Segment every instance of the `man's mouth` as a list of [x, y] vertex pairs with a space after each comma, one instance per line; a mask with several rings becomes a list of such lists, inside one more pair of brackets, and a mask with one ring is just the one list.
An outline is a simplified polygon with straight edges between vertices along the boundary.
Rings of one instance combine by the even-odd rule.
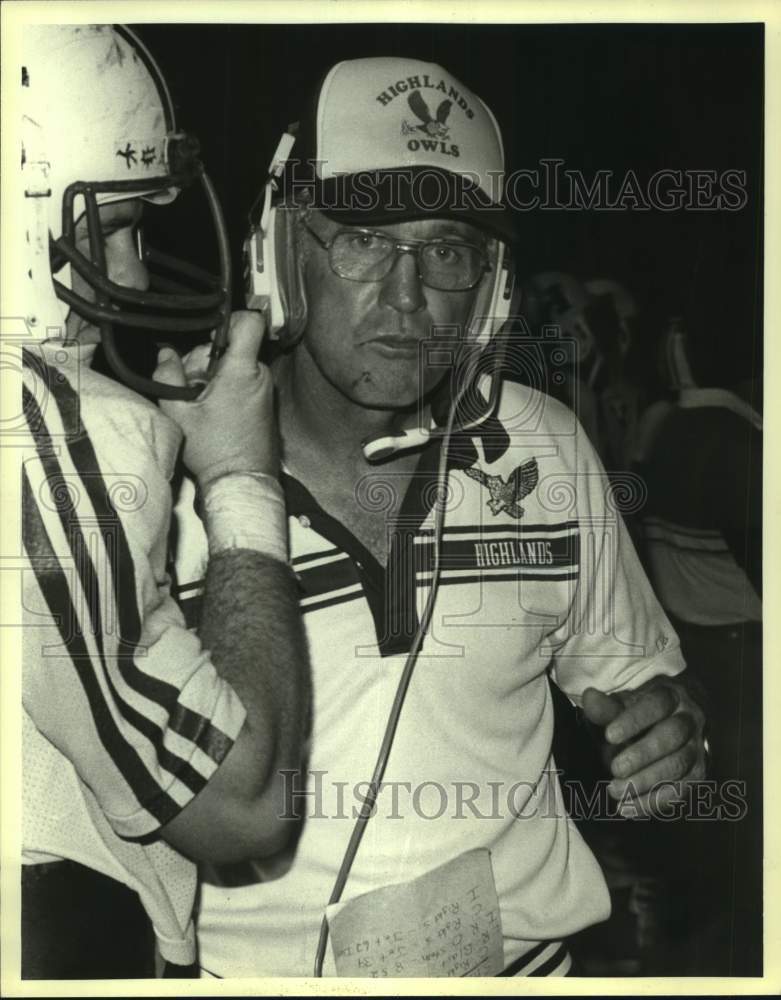
[[369, 343], [377, 347], [381, 353], [395, 357], [415, 358], [419, 355], [421, 339], [413, 336], [386, 335], [374, 338]]

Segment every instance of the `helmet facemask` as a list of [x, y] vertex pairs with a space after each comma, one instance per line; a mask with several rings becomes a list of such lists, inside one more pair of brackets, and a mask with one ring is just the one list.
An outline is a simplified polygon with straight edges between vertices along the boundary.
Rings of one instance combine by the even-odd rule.
[[[111, 280], [108, 274], [98, 198], [103, 194], [125, 194], [130, 198], [149, 193], [149, 181], [126, 181], [120, 189], [115, 182], [75, 182], [66, 189], [62, 209], [62, 235], [57, 239], [50, 237], [50, 257], [52, 261], [52, 281], [57, 297], [77, 313], [97, 326], [108, 364], [123, 382], [140, 393], [166, 398], [192, 398], [200, 391], [197, 386], [184, 390], [159, 383], [132, 372], [117, 349], [115, 326], [158, 334], [167, 339], [184, 334], [214, 331], [215, 356], [219, 354], [226, 344], [229, 319], [230, 258], [227, 234], [219, 203], [210, 181], [199, 162], [194, 160], [190, 173], [172, 174], [160, 181], [160, 190], [185, 187], [197, 180], [201, 183], [210, 208], [220, 259], [220, 274], [213, 275], [194, 264], [156, 250], [144, 242], [142, 226], [137, 229], [139, 256], [149, 273], [150, 286], [148, 290], [128, 288]], [[95, 299], [87, 299], [56, 278], [55, 268], [62, 263], [68, 263], [93, 290]], [[83, 198], [90, 251], [89, 258], [77, 248], [75, 201]], [[178, 135], [174, 141], [189, 141]]]
[[[53, 324], [61, 328], [69, 310], [99, 328], [106, 361], [118, 379], [142, 394], [167, 398], [194, 399], [201, 386], [173, 387], [142, 376], [128, 366], [117, 347], [117, 329], [137, 333], [168, 343], [178, 335], [214, 334], [214, 361], [226, 344], [230, 313], [230, 259], [227, 232], [215, 191], [199, 159], [197, 141], [175, 129], [172, 105], [162, 76], [140, 40], [125, 28], [102, 26], [46, 26], [34, 37], [22, 77], [23, 88], [27, 88], [23, 126], [23, 179], [28, 211], [28, 317], [50, 337]], [[149, 290], [125, 287], [109, 277], [99, 206], [135, 199], [162, 205], [173, 201], [183, 190], [200, 188], [205, 196], [214, 232], [219, 262], [217, 274], [144, 245], [142, 225], [137, 226], [138, 255], [149, 275]], [[71, 287], [71, 273], [75, 270], [89, 290], [81, 295]], [[87, 240], [76, 228], [83, 217]], [[87, 93], [97, 94], [91, 104], [86, 104]], [[94, 87], [99, 72], [101, 88]], [[75, 106], [87, 107], [81, 115]]]

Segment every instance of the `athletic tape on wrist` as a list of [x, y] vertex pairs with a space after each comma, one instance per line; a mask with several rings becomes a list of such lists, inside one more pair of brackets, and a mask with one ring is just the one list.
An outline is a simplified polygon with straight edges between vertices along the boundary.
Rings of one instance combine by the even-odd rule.
[[210, 555], [238, 548], [254, 550], [284, 563], [288, 563], [287, 538], [287, 520], [284, 497], [280, 484], [274, 477], [260, 473], [241, 472], [220, 476], [206, 487], [203, 497], [205, 519]]

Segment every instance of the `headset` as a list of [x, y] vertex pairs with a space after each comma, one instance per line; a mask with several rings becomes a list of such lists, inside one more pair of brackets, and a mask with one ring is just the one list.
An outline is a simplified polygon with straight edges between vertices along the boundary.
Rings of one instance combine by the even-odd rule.
[[[296, 139], [297, 126], [293, 125], [282, 135], [269, 167], [267, 180], [261, 195], [250, 211], [250, 231], [243, 244], [244, 276], [247, 309], [261, 311], [266, 321], [268, 338], [279, 339], [280, 332], [289, 326], [288, 277], [278, 265], [278, 250], [280, 264], [284, 256], [278, 232], [278, 210], [272, 199], [279, 189], [278, 183], [286, 165]], [[253, 216], [262, 197], [263, 204], [259, 220], [254, 223]]]
[[[298, 125], [294, 124], [282, 135], [272, 158], [263, 190], [250, 211], [249, 232], [243, 244], [245, 295], [247, 309], [260, 311], [266, 320], [269, 338], [278, 340], [283, 330], [295, 338], [302, 333], [306, 318], [294, 289], [299, 279], [290, 230], [283, 218], [287, 213], [278, 209], [274, 199], [279, 191], [279, 183], [297, 138]], [[512, 256], [506, 244], [496, 239], [492, 267], [494, 281], [485, 283], [479, 290], [470, 321], [468, 343], [482, 353], [489, 347], [495, 335], [509, 318], [514, 301], [515, 277]], [[433, 424], [404, 430], [397, 433], [371, 436], [363, 442], [363, 452], [368, 461], [379, 462], [390, 458], [399, 452], [421, 447], [433, 439], [444, 436], [449, 432], [443, 427]], [[499, 400], [501, 352], [497, 352], [494, 369], [478, 376], [478, 387], [484, 401], [481, 411], [455, 425], [457, 430], [474, 430], [494, 413]], [[465, 370], [478, 371], [472, 360]]]

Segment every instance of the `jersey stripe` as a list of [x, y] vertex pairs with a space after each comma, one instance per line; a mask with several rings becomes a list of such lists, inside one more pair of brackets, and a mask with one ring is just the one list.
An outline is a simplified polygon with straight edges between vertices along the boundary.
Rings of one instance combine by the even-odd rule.
[[336, 604], [343, 604], [348, 601], [354, 601], [356, 598], [365, 596], [364, 588], [359, 584], [354, 587], [346, 587], [340, 591], [329, 592], [329, 595], [321, 600], [310, 598], [300, 602], [300, 607], [303, 614], [309, 611], [319, 611], [323, 608], [329, 608]]
[[643, 526], [656, 527], [688, 537], [706, 540], [720, 537], [721, 533], [717, 528], [698, 529], [680, 524], [661, 517], [656, 515], [650, 515], [643, 518]]
[[559, 975], [564, 975], [571, 966], [571, 959], [565, 946], [562, 943], [544, 962], [525, 974], [529, 976], [540, 977]]
[[174, 595], [185, 619], [186, 627], [197, 631], [200, 626], [202, 608], [203, 604], [203, 593], [201, 588], [201, 592], [181, 599], [175, 592]]
[[312, 598], [327, 594], [337, 597], [337, 592], [350, 588], [357, 587], [361, 589], [360, 580], [354, 564], [348, 555], [342, 554], [340, 558], [322, 565], [318, 563], [304, 568], [300, 566], [296, 567], [296, 574], [301, 594], [301, 602], [304, 606]]
[[[140, 712], [125, 700], [115, 686], [108, 668], [104, 643], [100, 590], [96, 572], [63, 474], [54, 452], [53, 444], [36, 402], [27, 389], [23, 386], [25, 411], [38, 427], [34, 437], [39, 459], [80, 579], [85, 597], [87, 609], [104, 679], [112, 697], [123, 718], [150, 741], [162, 767], [185, 784], [195, 794], [202, 788], [205, 780], [187, 760], [176, 755], [165, 746], [163, 729], [147, 716]], [[121, 677], [133, 691], [145, 695], [144, 686], [138, 682], [139, 676], [148, 676], [134, 668], [132, 658], [137, 646], [127, 640], [123, 628], [122, 613], [120, 608], [120, 638], [114, 659], [118, 666]], [[101, 531], [105, 551], [112, 552], [114, 547], [106, 544], [106, 538]], [[112, 528], [120, 520], [114, 513]], [[89, 660], [93, 660], [85, 646], [85, 652]], [[112, 566], [112, 579], [117, 569]]]
[[[492, 573], [485, 571], [480, 575], [459, 575], [457, 571], [449, 574], [444, 570], [440, 579], [440, 584], [444, 586], [458, 584], [474, 584], [498, 582], [516, 582], [531, 581], [564, 582], [578, 579], [578, 573], [550, 573], [530, 572], [518, 571], [511, 573], [504, 572]], [[427, 586], [432, 577], [431, 572], [418, 575], [418, 586]]]
[[697, 552], [703, 554], [723, 555], [731, 553], [721, 532], [717, 530], [706, 532], [692, 532], [672, 522], [651, 518], [644, 520], [643, 524], [646, 540], [651, 543], [666, 545], [684, 551]]
[[562, 942], [541, 942], [509, 965], [499, 976], [504, 977], [541, 977], [566, 975], [573, 964], [568, 950]]
[[[197, 746], [217, 763], [222, 761], [233, 742], [207, 719], [179, 702], [179, 690], [174, 686], [139, 669], [134, 660], [141, 634], [141, 620], [136, 601], [135, 567], [121, 520], [110, 500], [90, 437], [79, 427], [79, 402], [77, 394], [68, 381], [30, 353], [24, 351], [24, 362], [35, 371], [49, 388], [58, 408], [66, 436], [66, 443], [72, 461], [100, 522], [110, 524], [117, 545], [104, 545], [109, 561], [114, 602], [119, 614], [119, 641], [116, 658], [123, 680], [137, 693], [161, 706], [168, 716], [168, 727]], [[53, 448], [42, 417], [32, 396], [27, 392], [33, 408], [29, 411], [36, 423], [30, 426], [37, 444]], [[120, 567], [122, 579], [128, 581], [119, 591]], [[198, 788], [202, 787], [204, 779], [197, 775]], [[99, 630], [100, 619], [95, 624]]]
[[[178, 813], [181, 808], [157, 783], [149, 773], [136, 748], [124, 738], [106, 703], [92, 668], [91, 660], [83, 637], [79, 632], [68, 627], [77, 617], [65, 575], [56, 556], [24, 468], [22, 474], [25, 544], [27, 550], [34, 547], [36, 558], [31, 558], [31, 564], [41, 591], [53, 618], [58, 624], [63, 643], [67, 649], [88, 701], [97, 732], [103, 747], [119, 768], [138, 801], [162, 825]], [[27, 547], [30, 534], [34, 540], [34, 545]]]
[[292, 565], [298, 567], [307, 564], [318, 564], [322, 561], [328, 561], [336, 559], [343, 558], [344, 554], [339, 548], [329, 548], [305, 554], [295, 557], [291, 561]]
[[[549, 534], [553, 533], [577, 531], [579, 527], [579, 521], [570, 520], [564, 522], [549, 524], [540, 523], [536, 524], [520, 522], [514, 523], [505, 521], [493, 524], [457, 525], [445, 525], [443, 531], [444, 535], [475, 534], [477, 538], [489, 533], [507, 533], [515, 536], [538, 532]], [[433, 535], [433, 528], [424, 528], [419, 531], [420, 536]]]

